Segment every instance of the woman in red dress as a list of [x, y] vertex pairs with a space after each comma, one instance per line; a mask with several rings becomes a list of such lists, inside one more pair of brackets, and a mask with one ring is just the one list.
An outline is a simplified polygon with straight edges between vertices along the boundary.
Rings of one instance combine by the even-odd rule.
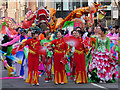
[[60, 62], [63, 58], [66, 58], [66, 54], [68, 46], [64, 41], [63, 38], [64, 31], [62, 30], [58, 30], [57, 37], [59, 39], [56, 39], [52, 41], [49, 43], [50, 45], [54, 44], [55, 45], [54, 54], [54, 82], [57, 86], [58, 83], [61, 84], [67, 83], [67, 78], [65, 70], [65, 65]]
[[[38, 35], [38, 32], [37, 31], [33, 31], [32, 34], [32, 39], [29, 39], [24, 42], [21, 42], [17, 44], [20, 45], [19, 49], [20, 49], [27, 45], [29, 46], [28, 61], [28, 76], [25, 82], [28, 83], [32, 84], [33, 85], [37, 85], [38, 87], [39, 83], [39, 78], [38, 71], [39, 59], [39, 55], [38, 51], [41, 46], [40, 41], [36, 39]], [[34, 76], [33, 74], [34, 71]]]
[[81, 36], [82, 32], [81, 34], [80, 31], [76, 31], [76, 40], [80, 42], [76, 47], [75, 45], [74, 59], [76, 67], [75, 81], [75, 83], [87, 83], [88, 82], [87, 79], [87, 74], [85, 68], [85, 54], [83, 53], [87, 50], [84, 49], [83, 40]]

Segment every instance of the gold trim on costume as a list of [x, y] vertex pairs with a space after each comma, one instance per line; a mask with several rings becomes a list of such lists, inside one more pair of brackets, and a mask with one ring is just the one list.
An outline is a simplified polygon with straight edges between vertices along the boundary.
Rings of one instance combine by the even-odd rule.
[[83, 71], [83, 83], [85, 83], [85, 76]]
[[83, 54], [84, 50], [82, 50], [80, 51], [75, 49], [75, 52], [79, 54], [79, 55], [82, 54]]
[[35, 70], [34, 78], [34, 82], [38, 83], [38, 74]]
[[29, 48], [29, 52], [33, 54], [37, 54], [35, 52], [30, 49]]
[[54, 82], [57, 83], [58, 83], [57, 80], [57, 70], [55, 73], [55, 78]]
[[60, 51], [55, 49], [55, 52], [59, 53], [63, 53], [65, 51], [63, 50]]
[[61, 74], [62, 73], [58, 72], [59, 78], [59, 83], [61, 83]]

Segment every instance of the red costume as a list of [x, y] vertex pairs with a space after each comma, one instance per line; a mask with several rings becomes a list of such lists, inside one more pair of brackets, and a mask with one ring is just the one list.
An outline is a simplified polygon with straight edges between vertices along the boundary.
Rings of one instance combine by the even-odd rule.
[[87, 83], [87, 74], [85, 68], [85, 56], [84, 52], [85, 50], [83, 44], [83, 40], [79, 38], [76, 39], [78, 39], [80, 43], [75, 47], [74, 58], [75, 63], [76, 67], [76, 71], [75, 78], [75, 80], [76, 78], [75, 83]]
[[65, 65], [60, 62], [64, 57], [64, 56], [67, 52], [68, 45], [67, 47], [67, 45], [62, 38], [60, 41], [60, 39], [56, 39], [50, 42], [51, 46], [53, 43], [55, 46], [54, 59], [54, 82], [57, 83], [67, 83], [67, 78], [65, 70]]
[[[37, 84], [38, 82], [39, 77], [38, 72], [39, 58], [39, 54], [36, 52], [40, 49], [38, 48], [41, 47], [40, 41], [36, 39], [32, 39], [34, 38], [30, 39], [26, 40], [28, 41], [23, 42], [23, 43], [19, 48], [19, 49], [22, 48], [27, 45], [29, 46], [28, 60], [28, 76], [25, 82], [27, 83], [34, 84], [32, 83]], [[33, 70], [34, 72], [34, 80], [33, 77]]]

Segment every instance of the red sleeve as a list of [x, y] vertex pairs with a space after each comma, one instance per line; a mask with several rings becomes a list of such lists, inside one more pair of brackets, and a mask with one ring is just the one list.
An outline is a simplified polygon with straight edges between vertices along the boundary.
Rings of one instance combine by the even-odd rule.
[[58, 40], [56, 39], [48, 43], [51, 45], [56, 43], [55, 42]]
[[67, 43], [65, 43], [65, 54], [66, 56], [69, 52]]
[[38, 39], [39, 45], [40, 47], [41, 45], [41, 44], [39, 40]]
[[24, 46], [29, 45], [29, 43], [31, 39], [30, 39], [26, 40], [26, 41], [21, 44], [23, 45], [20, 45], [18, 50], [22, 49]]

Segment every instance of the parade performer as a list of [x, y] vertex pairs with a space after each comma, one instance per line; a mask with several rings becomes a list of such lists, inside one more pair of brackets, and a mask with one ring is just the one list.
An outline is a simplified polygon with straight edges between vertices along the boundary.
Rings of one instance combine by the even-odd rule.
[[66, 57], [68, 45], [64, 42], [63, 37], [64, 31], [63, 30], [59, 30], [57, 33], [57, 38], [59, 39], [56, 39], [50, 42], [49, 45], [53, 45], [54, 44], [55, 45], [54, 60], [54, 82], [57, 86], [58, 83], [62, 84], [67, 83], [67, 76], [65, 70], [65, 65], [59, 61], [61, 61], [61, 60], [67, 57], [67, 55]]
[[[52, 64], [52, 52], [53, 54], [52, 49], [51, 47], [48, 47], [47, 51], [47, 55], [46, 56], [42, 56], [42, 60], [45, 68], [46, 75], [45, 82], [49, 82], [49, 80], [52, 80], [51, 74]], [[45, 36], [46, 38], [41, 41], [41, 46], [45, 46], [48, 42], [53, 41], [51, 40], [50, 39], [51, 34], [50, 31], [46, 31]]]
[[[23, 64], [25, 59], [25, 55], [23, 51], [23, 49], [22, 49], [18, 51], [15, 56], [22, 60], [22, 64], [21, 65], [15, 62], [16, 73], [15, 76], [23, 76], [24, 74], [24, 68]], [[22, 42], [22, 40], [27, 39], [27, 36], [25, 35], [26, 31], [24, 29], [20, 29], [20, 35], [21, 35], [18, 42]]]
[[[36, 52], [38, 51], [40, 46], [41, 46], [40, 41], [36, 39], [38, 35], [38, 32], [37, 31], [33, 31], [32, 34], [32, 39], [28, 39], [27, 41], [19, 43], [18, 45], [20, 45], [19, 49], [20, 49], [27, 45], [29, 46], [28, 61], [28, 76], [25, 82], [28, 83], [32, 84], [33, 85], [39, 85], [39, 83], [38, 78], [39, 80], [38, 72], [39, 58], [39, 54]], [[34, 74], [33, 76], [33, 72], [34, 70]], [[34, 75], [34, 80], [33, 78]]]
[[[107, 82], [112, 80], [113, 79], [112, 76], [114, 72], [116, 65], [116, 60], [115, 62], [112, 58], [111, 60], [111, 53], [110, 44], [110, 40], [107, 36], [106, 38], [105, 31], [106, 30], [102, 27], [101, 26], [99, 33], [100, 33], [100, 37], [96, 39], [96, 44], [94, 53], [92, 57], [92, 63], [90, 65], [90, 72], [93, 71], [98, 73], [96, 74], [95, 72], [94, 75], [97, 75], [92, 78], [93, 76], [91, 76], [91, 79], [93, 82]], [[98, 77], [96, 78], [94, 77]]]
[[76, 36], [76, 40], [80, 43], [76, 46], [75, 45], [74, 59], [76, 68], [74, 69], [76, 70], [75, 77], [75, 83], [87, 83], [88, 82], [87, 79], [87, 75], [85, 67], [85, 56], [84, 52], [87, 50], [84, 49], [83, 40], [83, 39], [81, 35], [82, 33], [81, 32], [77, 30], [76, 33], [75, 38]]
[[[8, 56], [9, 55], [10, 57], [12, 46], [11, 45], [7, 46], [2, 46], [2, 51], [6, 52]], [[11, 38], [7, 35], [4, 35], [3, 37], [2, 44], [6, 43], [12, 40], [13, 39], [9, 39]], [[7, 62], [9, 66], [12, 66], [12, 60], [8, 58], [6, 58]], [[6, 69], [5, 66], [4, 68]], [[8, 54], [8, 52], [9, 52], [9, 53]]]

